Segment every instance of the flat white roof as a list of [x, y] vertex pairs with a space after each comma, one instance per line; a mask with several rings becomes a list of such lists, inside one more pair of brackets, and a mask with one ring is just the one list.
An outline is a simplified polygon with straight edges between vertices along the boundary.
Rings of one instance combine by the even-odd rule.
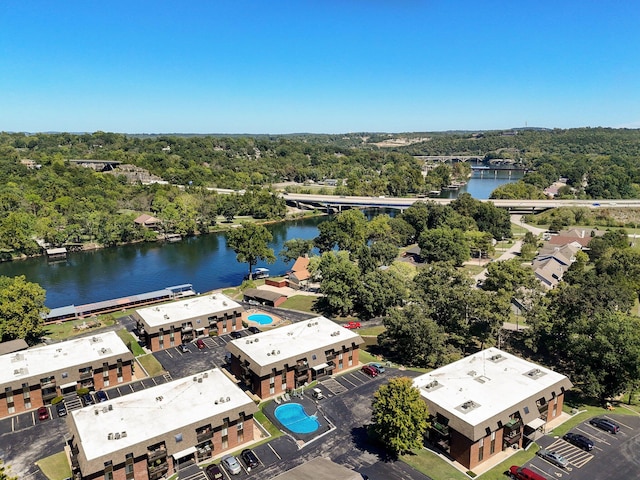
[[197, 297], [192, 297], [186, 300], [139, 309], [135, 310], [142, 320], [146, 322], [149, 327], [153, 328], [185, 321], [193, 318], [217, 313], [235, 309], [243, 310], [243, 306], [220, 293], [215, 293]]
[[31, 377], [49, 374], [53, 372], [82, 365], [87, 365], [99, 360], [117, 355], [130, 354], [129, 350], [115, 332], [106, 332], [87, 337], [78, 338], [45, 346], [29, 348], [29, 349], [0, 356], [0, 384], [14, 382]]
[[91, 406], [68, 412], [76, 426], [82, 448], [88, 461], [107, 455], [119, 450], [136, 445], [154, 437], [170, 433], [192, 424], [237, 408], [246, 408], [247, 413], [255, 411], [255, 403], [221, 371], [217, 368]]
[[[345, 328], [325, 317], [320, 316], [308, 320], [262, 332], [252, 336], [234, 340], [230, 343], [249, 357], [259, 366], [266, 366], [277, 362], [282, 359], [301, 356], [310, 352], [339, 342], [348, 344], [353, 340], [358, 344], [362, 343], [359, 335], [350, 330]], [[324, 358], [318, 359], [318, 363], [324, 362]]]
[[413, 384], [418, 387], [423, 398], [439, 407], [451, 421], [454, 416], [470, 426], [476, 426], [494, 417], [515, 406], [519, 406], [529, 398], [560, 383], [564, 386], [568, 379], [563, 375], [495, 348], [490, 348], [415, 378]]

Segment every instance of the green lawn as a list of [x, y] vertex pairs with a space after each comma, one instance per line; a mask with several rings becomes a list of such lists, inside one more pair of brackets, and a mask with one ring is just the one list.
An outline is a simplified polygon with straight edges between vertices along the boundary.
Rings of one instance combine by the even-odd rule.
[[36, 464], [42, 471], [47, 478], [51, 480], [63, 480], [71, 477], [72, 473], [67, 457], [64, 451], [37, 461]]
[[364, 327], [356, 330], [357, 333], [362, 336], [376, 336], [376, 337], [385, 331], [387, 329], [383, 326], [384, 325], [367, 327], [365, 322]]
[[318, 297], [306, 295], [295, 295], [288, 298], [284, 303], [280, 305], [283, 308], [294, 310], [302, 311], [312, 313], [317, 313], [312, 309]]
[[[97, 318], [83, 319], [52, 324], [45, 325], [44, 332], [44, 336], [45, 336], [54, 340], [64, 340], [79, 334], [97, 330], [99, 330], [104, 327], [113, 325], [115, 321], [113, 317], [109, 315], [105, 315]], [[84, 325], [92, 325], [95, 324], [95, 327], [87, 328], [79, 328]]]
[[132, 352], [136, 357], [140, 356], [145, 354], [144, 350], [140, 346], [133, 336], [126, 329], [122, 329], [116, 332], [119, 337]]
[[147, 354], [139, 357], [136, 359], [142, 366], [145, 369], [149, 376], [154, 376], [159, 374], [164, 371], [162, 366], [155, 357], [151, 354]]

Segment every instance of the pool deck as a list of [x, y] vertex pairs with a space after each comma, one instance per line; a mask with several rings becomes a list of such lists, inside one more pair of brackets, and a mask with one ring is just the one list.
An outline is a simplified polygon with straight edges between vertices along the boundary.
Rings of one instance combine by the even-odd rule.
[[[291, 401], [282, 401], [279, 405], [276, 401], [271, 401], [263, 407], [263, 412], [272, 423], [280, 430], [294, 439], [299, 448], [303, 447], [307, 444], [317, 439], [335, 428], [324, 416], [319, 408], [319, 404], [309, 395], [305, 394], [302, 398], [291, 396]], [[314, 432], [306, 434], [296, 433], [289, 430], [279, 422], [274, 413], [276, 408], [281, 405], [295, 403], [303, 405], [305, 411], [309, 416], [316, 415], [320, 427]]]
[[[257, 308], [246, 309], [243, 313], [243, 320], [246, 321], [249, 326], [255, 326], [261, 329], [268, 329], [284, 325], [291, 323], [272, 313], [261, 310]], [[268, 324], [261, 324], [248, 318], [252, 315], [266, 315], [272, 318], [274, 320]]]

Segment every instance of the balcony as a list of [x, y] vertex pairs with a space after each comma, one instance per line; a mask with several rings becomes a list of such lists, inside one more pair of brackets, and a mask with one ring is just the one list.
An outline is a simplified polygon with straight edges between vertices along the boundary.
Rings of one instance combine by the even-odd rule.
[[509, 436], [509, 432], [512, 432], [520, 429], [522, 425], [522, 421], [518, 418], [510, 420], [510, 421], [504, 425], [505, 435], [505, 436]]
[[519, 442], [519, 441], [522, 436], [520, 432], [517, 432], [503, 439], [503, 443], [508, 447], [513, 445]]
[[160, 449], [153, 450], [149, 450], [148, 453], [148, 463], [152, 463], [151, 462], [161, 458], [166, 457], [167, 453], [166, 449], [164, 448], [158, 448]]
[[49, 380], [41, 381], [40, 385], [41, 389], [50, 388], [54, 388], [54, 390], [56, 386], [56, 382], [55, 379], [53, 379]]
[[306, 362], [302, 363], [297, 363], [295, 366], [296, 373], [297, 372], [306, 372], [309, 368], [308, 363]]
[[304, 378], [308, 377], [308, 374], [309, 370], [307, 369], [308, 370], [300, 371], [301, 372], [296, 371], [295, 376], [296, 379]]
[[213, 435], [213, 431], [212, 430], [208, 430], [203, 432], [197, 433], [197, 443], [200, 443], [205, 441], [211, 439]]
[[93, 372], [91, 371], [87, 371], [83, 372], [80, 372], [80, 380], [84, 380], [88, 379], [93, 378]]
[[158, 479], [166, 473], [168, 469], [168, 464], [166, 461], [152, 466], [148, 466], [149, 479], [153, 480]]
[[437, 431], [439, 435], [445, 436], [449, 436], [449, 430], [448, 426], [435, 421], [431, 424], [433, 430]]

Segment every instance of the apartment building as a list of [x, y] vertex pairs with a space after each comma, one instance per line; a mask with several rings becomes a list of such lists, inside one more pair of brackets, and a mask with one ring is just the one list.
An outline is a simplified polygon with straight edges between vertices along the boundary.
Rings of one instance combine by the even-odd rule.
[[256, 404], [221, 371], [217, 368], [71, 412], [67, 418], [71, 436], [70, 444], [72, 471], [83, 479], [126, 480], [153, 480], [170, 477], [186, 464], [206, 461], [224, 451], [232, 451], [255, 438], [253, 415], [257, 410]]
[[76, 390], [81, 387], [99, 390], [103, 388], [131, 381], [132, 375], [133, 355], [115, 332], [108, 332], [52, 344], [0, 355], [0, 418], [37, 408], [46, 404], [56, 397]]
[[522, 448], [523, 442], [536, 438], [536, 433], [544, 429], [548, 422], [558, 417], [562, 412], [565, 391], [571, 388], [572, 384], [567, 377], [541, 366], [495, 348], [489, 348], [418, 377], [414, 378], [414, 386], [418, 388], [423, 399], [428, 405], [431, 422], [428, 437], [432, 443], [468, 469], [472, 469], [507, 448]]
[[232, 341], [226, 345], [231, 357], [230, 361], [232, 373], [250, 387], [255, 394], [262, 398], [268, 398], [305, 385], [313, 381], [358, 365], [359, 361], [359, 347], [364, 341], [358, 334], [339, 325], [327, 318], [321, 316], [302, 322], [296, 323]]
[[136, 321], [138, 333], [141, 339], [151, 351], [157, 351], [191, 341], [196, 338], [214, 333], [219, 335], [242, 329], [242, 317], [244, 310], [242, 306], [221, 293], [214, 293], [179, 301], [140, 309], [136, 310], [133, 316]]

